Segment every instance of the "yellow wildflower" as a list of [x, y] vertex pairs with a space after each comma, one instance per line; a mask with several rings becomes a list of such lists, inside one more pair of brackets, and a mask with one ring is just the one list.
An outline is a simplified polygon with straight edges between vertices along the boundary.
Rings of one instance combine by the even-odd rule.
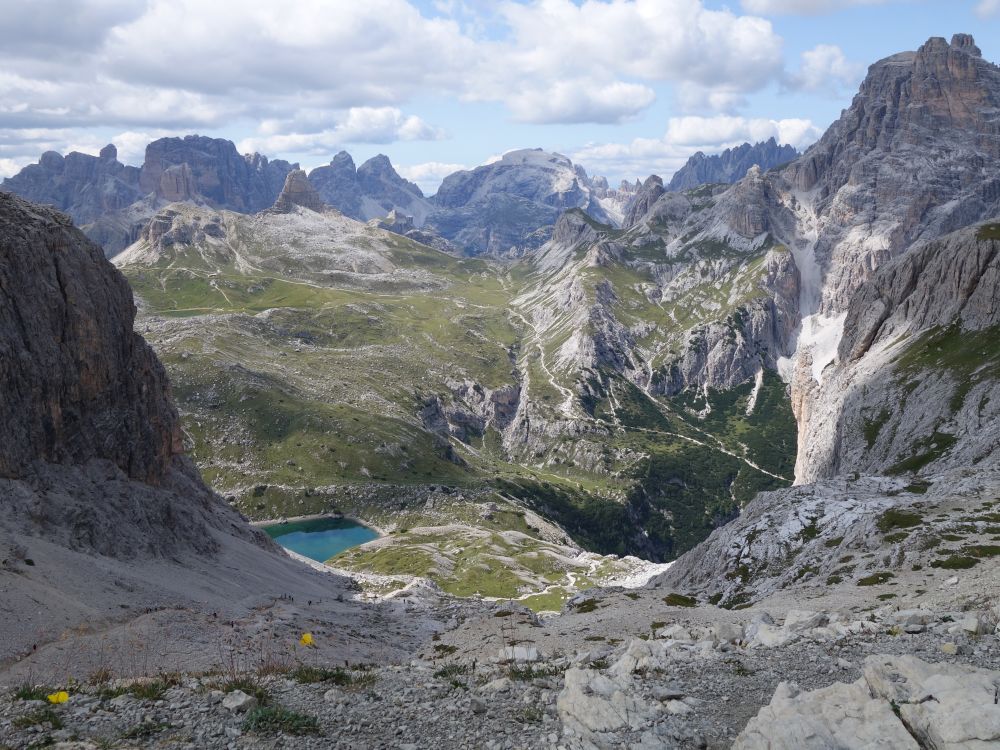
[[314, 641], [313, 637], [311, 633], [303, 633], [298, 642], [303, 646], [314, 646]]
[[68, 692], [64, 691], [58, 691], [48, 695], [47, 698], [50, 703], [55, 704], [61, 704], [66, 702], [69, 700], [69, 696]]

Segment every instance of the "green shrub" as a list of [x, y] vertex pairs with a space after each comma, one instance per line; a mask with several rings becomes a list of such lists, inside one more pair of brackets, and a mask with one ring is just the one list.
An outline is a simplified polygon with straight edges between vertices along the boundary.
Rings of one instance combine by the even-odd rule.
[[697, 600], [693, 597], [675, 593], [671, 593], [664, 597], [663, 600], [668, 606], [687, 607], [697, 607]]
[[980, 561], [974, 557], [970, 557], [959, 555], [952, 555], [948, 557], [936, 560], [931, 563], [931, 567], [940, 569], [953, 570], [968, 569], [973, 567]]
[[859, 579], [855, 584], [859, 586], [869, 586], [882, 584], [893, 578], [895, 576], [890, 572], [881, 572]]
[[276, 734], [283, 733], [293, 735], [315, 735], [320, 733], [320, 726], [318, 721], [315, 717], [290, 710], [280, 706], [256, 707], [249, 712], [243, 724], [244, 731], [260, 734]]
[[884, 534], [896, 529], [903, 528], [909, 528], [920, 525], [923, 521], [920, 515], [896, 509], [890, 509], [881, 514], [876, 524], [877, 528]]

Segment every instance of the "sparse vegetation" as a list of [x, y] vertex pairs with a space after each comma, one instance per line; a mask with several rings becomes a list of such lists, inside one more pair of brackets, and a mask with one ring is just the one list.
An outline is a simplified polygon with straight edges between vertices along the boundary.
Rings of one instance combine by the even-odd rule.
[[883, 584], [894, 578], [894, 574], [890, 572], [879, 572], [863, 578], [859, 579], [856, 583], [857, 586], [870, 586]]
[[267, 706], [253, 709], [249, 712], [243, 724], [244, 731], [257, 734], [272, 735], [283, 733], [293, 735], [315, 735], [320, 734], [320, 726], [318, 721], [315, 717], [301, 713], [279, 706]]
[[693, 597], [675, 593], [671, 593], [664, 597], [663, 600], [668, 606], [685, 607], [693, 607], [697, 606], [697, 600]]
[[879, 517], [876, 523], [877, 528], [884, 534], [888, 533], [895, 529], [906, 528], [911, 528], [920, 525], [923, 521], [922, 517], [918, 514], [897, 509], [889, 509], [882, 513]]

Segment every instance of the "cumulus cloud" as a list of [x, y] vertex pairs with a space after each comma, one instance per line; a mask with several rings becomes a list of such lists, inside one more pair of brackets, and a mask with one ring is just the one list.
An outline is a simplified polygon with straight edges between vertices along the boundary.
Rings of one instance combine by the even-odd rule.
[[787, 14], [802, 15], [815, 15], [832, 12], [855, 6], [879, 5], [888, 3], [893, 0], [741, 0], [741, 5], [745, 11], [765, 15], [783, 15]]
[[974, 10], [975, 13], [979, 18], [984, 19], [990, 18], [1000, 13], [1000, 0], [981, 0], [977, 4]]
[[728, 92], [727, 105], [734, 94], [756, 91], [778, 76], [782, 68], [781, 40], [767, 20], [704, 8], [702, 0], [635, 0], [628, 2], [541, 0], [526, 4], [506, 2], [499, 9], [510, 30], [509, 38], [492, 46], [491, 67], [477, 71], [477, 77], [485, 84], [480, 91], [469, 93], [470, 98], [503, 97], [520, 120], [531, 122], [618, 122], [646, 108], [655, 98], [647, 83], [666, 82]]
[[585, 81], [559, 81], [544, 89], [535, 88], [512, 94], [508, 102], [514, 115], [519, 121], [539, 123], [582, 122], [607, 123], [617, 123], [640, 112], [655, 100], [655, 91], [644, 85], [620, 82], [598, 85]]
[[[531, 123], [618, 123], [640, 114], [656, 100], [656, 86], [671, 85], [682, 111], [701, 114], [738, 113], [752, 93], [776, 82], [793, 80], [784, 68], [781, 39], [767, 19], [726, 9], [710, 9], [700, 0], [445, 0], [419, 6], [414, 0], [304, 0], [280, 5], [268, 0], [95, 0], [85, 2], [0, 0], [6, 35], [0, 54], [0, 130], [35, 129], [140, 133], [160, 130], [209, 132], [262, 125], [244, 143], [272, 154], [319, 152], [341, 144], [438, 139], [445, 133], [410, 110], [421, 95], [503, 104], [515, 120]], [[803, 89], [844, 75], [846, 62], [817, 53], [795, 74]], [[745, 0], [773, 9], [781, 0]], [[0, 153], [9, 160], [28, 153]]]
[[822, 132], [810, 120], [793, 118], [785, 119], [749, 118], [723, 115], [711, 117], [689, 116], [670, 119], [665, 134], [660, 138], [637, 138], [628, 143], [590, 144], [570, 154], [573, 160], [584, 165], [590, 173], [642, 178], [653, 172], [667, 179], [695, 152], [717, 153], [745, 142], [755, 143], [773, 137], [781, 144], [790, 144], [801, 150], [816, 140]]
[[[444, 132], [430, 125], [415, 115], [406, 115], [396, 107], [355, 107], [347, 110], [335, 120], [336, 116], [329, 113], [314, 113], [296, 123], [287, 124], [276, 120], [265, 121], [260, 128], [260, 135], [245, 139], [237, 145], [243, 151], [256, 151], [264, 153], [299, 153], [324, 154], [348, 144], [385, 144], [399, 141], [438, 140], [445, 137]], [[322, 115], [328, 127], [313, 128], [308, 125], [316, 121], [317, 115]], [[300, 130], [296, 125], [304, 125]]]
[[455, 163], [427, 162], [413, 165], [396, 165], [397, 172], [404, 178], [417, 184], [426, 195], [432, 195], [436, 192], [444, 178], [455, 172], [469, 169], [467, 165]]
[[848, 60], [839, 46], [826, 44], [821, 44], [801, 54], [801, 65], [798, 71], [790, 74], [784, 84], [794, 90], [817, 92], [828, 92], [832, 94], [842, 94], [845, 90], [852, 89], [858, 84], [862, 77], [865, 69], [863, 65]]

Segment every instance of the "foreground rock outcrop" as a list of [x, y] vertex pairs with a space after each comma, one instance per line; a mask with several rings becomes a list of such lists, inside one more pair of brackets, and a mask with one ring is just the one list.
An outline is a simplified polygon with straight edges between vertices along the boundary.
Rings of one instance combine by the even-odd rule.
[[[135, 308], [127, 281], [64, 214], [0, 192], [0, 463], [0, 675], [8, 668], [37, 674], [51, 668], [69, 641], [72, 657], [61, 669], [87, 675], [108, 660], [106, 639], [126, 638], [132, 626], [156, 633], [156, 660], [173, 669], [206, 667], [219, 658], [205, 642], [219, 638], [220, 616], [255, 631], [254, 612], [271, 611], [280, 600], [290, 621], [299, 617], [290, 591], [312, 601], [316, 622], [362, 622], [373, 614], [343, 604], [344, 580], [295, 563], [208, 488], [183, 452], [181, 429], [164, 370], [141, 336], [133, 332]], [[134, 654], [112, 665], [125, 676], [146, 669]], [[330, 654], [339, 658], [350, 638], [336, 644]]]
[[811, 692], [800, 692], [794, 684], [781, 683], [769, 704], [748, 725], [733, 745], [733, 750], [819, 750], [832, 747], [964, 749], [973, 750], [1000, 745], [1000, 709], [995, 698], [1000, 687], [1000, 672], [945, 664], [930, 664], [911, 656], [877, 656], [866, 658], [862, 678], [851, 684], [840, 683]]
[[165, 373], [149, 346], [132, 330], [135, 311], [128, 282], [103, 258], [100, 248], [82, 238], [64, 215], [28, 203], [8, 193], [0, 193], [0, 286], [4, 291], [0, 311], [0, 393], [0, 476], [21, 477], [35, 461], [80, 464], [92, 459], [110, 460], [131, 478], [150, 482], [162, 479], [182, 447], [179, 420], [171, 401]]

